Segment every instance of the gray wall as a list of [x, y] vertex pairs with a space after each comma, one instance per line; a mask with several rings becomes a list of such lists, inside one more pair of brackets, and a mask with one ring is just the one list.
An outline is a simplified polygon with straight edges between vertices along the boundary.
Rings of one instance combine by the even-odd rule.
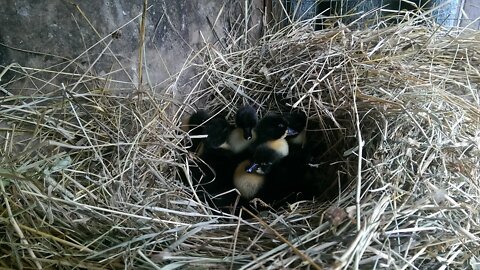
[[[122, 0], [118, 1], [108, 0], [73, 0], [69, 1], [59, 0], [3, 0], [0, 10], [0, 65], [4, 66], [14, 62], [26, 67], [45, 68], [68, 71], [82, 74], [89, 68], [98, 56], [102, 54], [101, 59], [91, 68], [91, 73], [102, 75], [113, 70], [121, 70], [109, 77], [136, 84], [137, 78], [140, 17], [128, 23], [132, 19], [141, 14], [143, 0]], [[150, 8], [147, 17], [145, 52], [146, 72], [145, 80], [149, 80], [159, 90], [170, 83], [165, 80], [180, 70], [184, 64], [187, 57], [204, 45], [204, 41], [215, 44], [220, 40], [227, 44], [225, 32], [234, 27], [239, 15], [243, 15], [243, 1], [219, 0], [180, 0], [176, 1], [158, 0], [148, 0]], [[251, 32], [251, 41], [254, 42], [261, 35], [263, 6], [268, 0], [249, 0], [253, 8], [249, 20], [249, 25], [259, 25]], [[390, 0], [336, 0], [346, 9], [354, 7], [366, 11], [379, 4], [394, 1]], [[466, 0], [464, 8], [470, 20], [478, 17], [479, 6], [472, 4], [475, 0]], [[445, 22], [456, 18], [458, 11], [453, 9], [450, 5], [441, 11], [447, 10], [448, 20], [438, 17]], [[108, 34], [120, 28], [121, 37], [113, 40]], [[1, 84], [16, 74], [11, 72], [4, 76]], [[68, 64], [70, 60], [78, 57], [74, 64]], [[185, 72], [185, 79], [194, 72]], [[213, 31], [207, 19], [215, 25]], [[111, 88], [121, 89], [123, 85], [113, 86]], [[462, 26], [468, 22], [462, 17]], [[102, 53], [107, 43], [109, 48]], [[443, 0], [433, 0], [437, 4]], [[178, 84], [181, 90], [183, 81]], [[88, 52], [80, 56], [88, 48]], [[105, 37], [103, 42], [98, 42]], [[474, 27], [478, 28], [478, 22]]]
[[[94, 0], [73, 1], [51, 0], [3, 0], [0, 12], [0, 65], [6, 66], [14, 61], [22, 66], [60, 70], [67, 66], [68, 59], [75, 59], [94, 44], [99, 43], [64, 70], [82, 73], [88, 69], [98, 56], [103, 55], [93, 67], [92, 72], [96, 74], [104, 74], [121, 67], [128, 72], [119, 71], [111, 77], [136, 83], [137, 79], [140, 16], [132, 22], [128, 22], [142, 13], [143, 0], [100, 1]], [[241, 1], [219, 0], [182, 0], [178, 1], [156, 0], [148, 0], [150, 8], [147, 17], [145, 55], [148, 77], [143, 77], [159, 88], [163, 87], [166, 83], [158, 85], [171, 75], [179, 71], [190, 54], [204, 45], [203, 40], [214, 43], [225, 38], [225, 32], [242, 11]], [[112, 39], [109, 34], [122, 26], [119, 39]], [[8, 75], [11, 79], [14, 74], [11, 72], [2, 79], [3, 84]], [[207, 18], [215, 24], [213, 32]], [[251, 23], [259, 22], [258, 18], [252, 18]], [[104, 37], [104, 42], [97, 43]], [[251, 34], [258, 36], [259, 32]]]

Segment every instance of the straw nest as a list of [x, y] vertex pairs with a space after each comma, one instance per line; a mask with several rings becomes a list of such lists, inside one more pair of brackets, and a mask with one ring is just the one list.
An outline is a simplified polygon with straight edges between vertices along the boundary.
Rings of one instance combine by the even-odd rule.
[[[360, 31], [344, 25], [314, 32], [309, 23], [295, 23], [263, 38], [256, 46], [245, 46], [242, 38], [232, 39], [224, 51], [206, 45], [191, 63], [198, 72], [191, 80], [193, 88], [183, 103], [178, 103], [169, 88], [162, 96], [146, 89], [124, 96], [110, 90], [108, 77], [99, 77], [80, 72], [57, 72], [65, 84], [39, 78], [50, 72], [11, 65], [3, 70], [17, 74], [15, 81], [25, 81], [24, 88], [34, 94], [24, 95], [12, 83], [4, 84], [0, 116], [2, 135], [0, 178], [2, 234], [0, 266], [24, 268], [78, 268], [99, 269], [132, 267], [136, 269], [215, 268], [223, 269], [292, 268], [376, 268], [463, 269], [477, 263], [480, 231], [478, 214], [480, 124], [479, 65], [480, 33], [467, 30], [445, 30], [418, 17], [392, 26], [381, 23]], [[330, 200], [302, 201], [277, 211], [266, 211], [249, 220], [223, 213], [202, 202], [194, 185], [184, 185], [178, 180], [179, 170], [186, 172], [198, 159], [186, 151], [188, 136], [180, 127], [182, 117], [196, 105], [233, 114], [238, 104], [254, 103], [265, 113], [298, 107], [319, 123], [318, 136], [336, 148], [328, 161], [334, 170], [332, 182], [343, 186]], [[55, 90], [44, 91], [47, 86]]]

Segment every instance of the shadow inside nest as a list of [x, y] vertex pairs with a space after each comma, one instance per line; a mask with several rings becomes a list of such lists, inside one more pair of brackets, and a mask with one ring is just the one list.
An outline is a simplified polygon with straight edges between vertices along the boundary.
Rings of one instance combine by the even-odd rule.
[[[186, 125], [190, 131], [184, 146], [188, 151], [180, 155], [181, 163], [188, 164], [188, 171], [177, 170], [179, 177], [195, 198], [206, 204], [212, 208], [228, 214], [243, 215], [247, 212], [258, 214], [264, 211], [280, 211], [289, 209], [290, 205], [300, 201], [304, 201], [303, 205], [311, 205], [336, 199], [343, 190], [348, 187], [356, 165], [356, 157], [343, 155], [350, 149], [354, 148], [357, 142], [355, 138], [351, 138], [346, 135], [346, 129], [339, 127], [339, 123], [347, 125], [353, 122], [348, 119], [336, 119], [335, 122], [325, 117], [314, 115], [308, 117], [304, 130], [304, 141], [300, 144], [296, 144], [288, 136], [289, 146], [289, 154], [278, 161], [275, 161], [264, 175], [265, 179], [259, 192], [250, 197], [243, 196], [241, 189], [236, 186], [234, 179], [239, 167], [243, 161], [248, 160], [252, 163], [261, 144], [259, 143], [242, 153], [232, 153], [232, 151], [218, 148], [206, 153], [199, 153], [199, 149], [209, 136], [213, 135], [202, 134], [211, 120], [206, 120], [198, 125]], [[229, 123], [229, 128], [235, 128], [228, 116], [222, 115]], [[286, 116], [291, 112], [283, 112], [279, 115]], [[198, 135], [203, 135], [203, 139], [196, 139]], [[272, 115], [270, 111], [263, 116], [264, 116]], [[243, 207], [249, 211], [240, 211]]]

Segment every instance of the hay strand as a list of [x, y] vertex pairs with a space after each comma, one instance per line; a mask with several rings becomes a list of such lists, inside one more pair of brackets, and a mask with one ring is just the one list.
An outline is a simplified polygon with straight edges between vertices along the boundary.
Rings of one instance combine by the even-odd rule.
[[[83, 53], [59, 66], [41, 69], [12, 64], [2, 68], [0, 78], [8, 71], [16, 77], [0, 86], [3, 95], [0, 107], [1, 155], [0, 172], [2, 226], [1, 267], [34, 268], [76, 267], [92, 269], [123, 268], [173, 269], [180, 268], [258, 269], [263, 268], [367, 269], [386, 268], [462, 268], [478, 266], [480, 221], [478, 212], [480, 155], [479, 32], [466, 29], [443, 29], [421, 14], [409, 14], [396, 25], [380, 20], [368, 28], [358, 28], [338, 22], [326, 29], [314, 31], [311, 21], [293, 23], [277, 31], [268, 32], [257, 44], [245, 44], [248, 32], [243, 21], [236, 24], [238, 32], [230, 35], [228, 44], [221, 50], [210, 44], [192, 54], [180, 72], [172, 75], [171, 84], [166, 90], [143, 88], [139, 92], [133, 80], [117, 81], [109, 79], [115, 74], [125, 74], [124, 68], [101, 75], [92, 74], [93, 68], [103, 54], [110, 52], [110, 35], [103, 37]], [[232, 118], [238, 105], [253, 103], [262, 115], [270, 111], [288, 111], [295, 107], [306, 112], [317, 128], [311, 131], [329, 146], [317, 165], [327, 167], [329, 197], [293, 203], [281, 209], [262, 212], [252, 219], [225, 213], [204, 202], [201, 188], [190, 179], [187, 186], [180, 181], [179, 171], [184, 171], [188, 178], [199, 159], [187, 151], [189, 135], [181, 129], [183, 116], [196, 107], [204, 107]], [[188, 83], [193, 87], [186, 96], [178, 98], [179, 77], [186, 75], [191, 67], [197, 71]], [[72, 67], [94, 47], [102, 53], [83, 69]], [[123, 89], [108, 89], [113, 81]]]

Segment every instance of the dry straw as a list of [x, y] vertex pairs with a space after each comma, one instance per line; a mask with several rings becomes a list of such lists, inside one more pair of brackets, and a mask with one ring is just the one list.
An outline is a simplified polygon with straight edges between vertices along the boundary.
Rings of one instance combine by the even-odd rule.
[[[153, 94], [149, 89], [137, 90], [125, 97], [110, 89], [110, 77], [78, 72], [52, 72], [65, 83], [44, 78], [53, 71], [10, 65], [2, 70], [16, 74], [16, 79], [1, 86], [3, 95], [0, 110], [2, 138], [0, 171], [1, 205], [0, 267], [34, 269], [66, 268], [107, 269], [115, 268], [156, 269], [196, 268], [235, 269], [290, 268], [331, 269], [353, 268], [436, 269], [477, 267], [480, 229], [478, 207], [479, 194], [480, 98], [478, 87], [480, 80], [480, 33], [464, 29], [444, 29], [426, 19], [409, 14], [412, 18], [391, 26], [381, 21], [371, 27], [359, 30], [340, 24], [314, 32], [309, 22], [295, 23], [272, 34], [266, 34], [258, 44], [246, 47], [242, 39], [234, 36], [221, 51], [208, 44], [196, 54], [193, 64], [198, 72], [191, 80], [194, 87], [182, 104], [168, 95]], [[246, 219], [223, 213], [204, 203], [193, 185], [183, 185], [178, 179], [178, 170], [187, 172], [198, 159], [188, 154], [185, 148], [186, 135], [179, 127], [182, 115], [199, 101], [211, 108], [233, 112], [238, 104], [255, 103], [264, 112], [299, 107], [306, 111], [312, 121], [333, 122], [332, 126], [320, 130], [318, 134], [332, 145], [341, 140], [340, 155], [330, 162], [339, 178], [348, 178], [352, 183], [331, 201], [299, 202], [279, 211], [271, 211]], [[15, 89], [19, 82], [24, 82], [22, 89]]]

